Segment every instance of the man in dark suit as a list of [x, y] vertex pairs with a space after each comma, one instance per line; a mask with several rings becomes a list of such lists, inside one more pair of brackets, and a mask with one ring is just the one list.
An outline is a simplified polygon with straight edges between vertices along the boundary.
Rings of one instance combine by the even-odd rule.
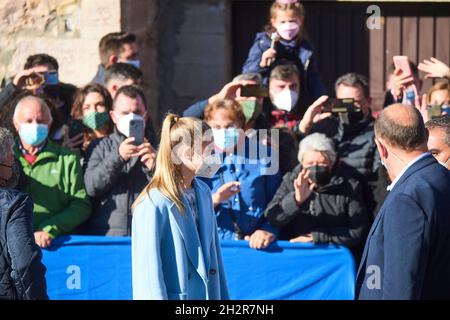
[[394, 104], [382, 111], [375, 125], [376, 144], [383, 164], [387, 169], [391, 183], [388, 188], [389, 193], [374, 222], [367, 240], [357, 277], [356, 298], [361, 299], [450, 299], [450, 172], [436, 161], [434, 157], [427, 152], [427, 133], [420, 112], [408, 105]]

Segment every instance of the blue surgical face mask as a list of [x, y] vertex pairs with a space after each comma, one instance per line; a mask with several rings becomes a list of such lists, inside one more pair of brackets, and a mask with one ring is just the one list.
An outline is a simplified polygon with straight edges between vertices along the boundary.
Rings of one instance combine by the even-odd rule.
[[212, 129], [214, 140], [215, 145], [222, 151], [228, 151], [236, 146], [239, 136], [239, 132], [237, 128], [230, 128], [226, 129]]
[[19, 135], [21, 139], [27, 144], [33, 146], [37, 146], [44, 142], [48, 135], [48, 126], [44, 124], [25, 123], [20, 124]]
[[132, 65], [139, 69], [140, 69], [141, 65], [140, 60], [128, 60], [124, 62]]

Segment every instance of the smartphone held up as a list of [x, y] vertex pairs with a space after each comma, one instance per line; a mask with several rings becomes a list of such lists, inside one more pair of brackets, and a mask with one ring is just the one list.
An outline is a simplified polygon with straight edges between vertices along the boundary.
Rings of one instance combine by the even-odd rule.
[[143, 120], [139, 119], [131, 119], [129, 123], [129, 137], [133, 137], [135, 139], [134, 140], [133, 144], [137, 146], [138, 146], [144, 143], [145, 129], [145, 125]]

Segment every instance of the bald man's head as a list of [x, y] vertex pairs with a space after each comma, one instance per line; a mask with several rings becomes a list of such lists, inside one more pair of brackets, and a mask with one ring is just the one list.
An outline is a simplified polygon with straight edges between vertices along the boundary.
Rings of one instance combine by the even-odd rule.
[[47, 104], [43, 99], [33, 96], [26, 96], [20, 100], [17, 104], [14, 112], [13, 121], [17, 131], [19, 126], [22, 123], [32, 123], [45, 124], [50, 126], [52, 122], [52, 117], [50, 109]]
[[400, 104], [393, 104], [382, 111], [377, 119], [375, 123], [375, 134], [378, 139], [383, 139], [384, 141], [392, 146], [408, 151], [416, 150], [422, 148], [426, 148], [428, 136], [421, 114], [417, 109], [408, 105]]

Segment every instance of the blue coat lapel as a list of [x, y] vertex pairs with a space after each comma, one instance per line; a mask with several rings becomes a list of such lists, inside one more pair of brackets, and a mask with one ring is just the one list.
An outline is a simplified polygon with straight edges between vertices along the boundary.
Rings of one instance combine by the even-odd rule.
[[200, 245], [200, 241], [193, 215], [188, 205], [187, 201], [183, 198], [183, 202], [186, 209], [182, 214], [177, 208], [174, 203], [170, 206], [170, 211], [176, 222], [177, 227], [183, 239], [185, 248], [188, 256], [192, 264], [196, 269], [198, 273], [205, 282], [206, 283], [208, 278], [208, 274], [205, 262], [202, 245]]
[[203, 256], [205, 261], [206, 270], [210, 270], [210, 250], [214, 232], [215, 232], [214, 228], [215, 226], [214, 221], [210, 218], [214, 217], [212, 214], [213, 210], [212, 205], [212, 201], [211, 192], [207, 186], [201, 183], [196, 179], [194, 179], [194, 187], [196, 191], [200, 224], [200, 235], [202, 247]]
[[175, 204], [171, 204], [170, 211], [176, 222], [177, 227], [184, 241], [184, 244], [189, 258], [199, 274], [206, 283], [208, 279], [208, 273], [210, 266], [210, 250], [214, 232], [214, 221], [211, 219], [213, 211], [211, 193], [208, 187], [194, 178], [194, 186], [196, 194], [200, 228], [198, 233], [193, 214], [190, 209], [187, 200], [183, 196], [183, 202], [186, 209], [185, 213], [180, 213]]

